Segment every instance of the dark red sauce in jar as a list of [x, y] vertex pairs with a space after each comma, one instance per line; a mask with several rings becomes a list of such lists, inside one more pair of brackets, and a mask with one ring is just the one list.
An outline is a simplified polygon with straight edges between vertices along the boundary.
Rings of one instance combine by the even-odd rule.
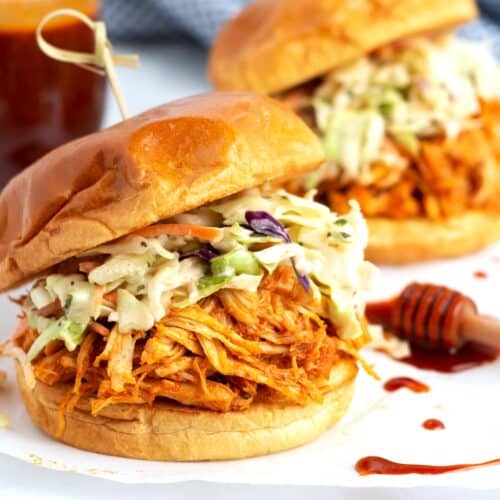
[[[35, 31], [39, 22], [48, 12], [61, 8], [74, 8], [93, 18], [98, 16], [99, 0], [3, 0], [0, 4], [0, 187], [4, 186], [9, 179], [48, 151], [68, 141], [95, 131], [99, 128], [103, 112], [105, 78], [71, 64], [55, 61], [44, 54], [37, 45]], [[65, 16], [49, 22], [43, 32], [45, 40], [64, 49], [88, 52], [94, 52], [94, 36], [91, 30], [78, 20]]]

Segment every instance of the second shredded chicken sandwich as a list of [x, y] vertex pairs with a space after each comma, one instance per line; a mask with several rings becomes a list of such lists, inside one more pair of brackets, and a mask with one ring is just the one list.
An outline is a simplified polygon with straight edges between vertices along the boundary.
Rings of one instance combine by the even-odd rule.
[[474, 17], [477, 11], [473, 1], [414, 0], [362, 1], [332, 0], [296, 1], [260, 0], [252, 4], [222, 30], [212, 52], [210, 70], [215, 86], [224, 89], [248, 89], [274, 94], [300, 114], [322, 139], [327, 160], [324, 167], [287, 187], [300, 194], [316, 187], [318, 200], [340, 212], [347, 210], [350, 199], [357, 199], [369, 221], [370, 231], [369, 257], [380, 262], [400, 263], [437, 257], [459, 255], [478, 248], [500, 237], [500, 132], [497, 124], [500, 118], [500, 69], [485, 46], [444, 35], [442, 31]]

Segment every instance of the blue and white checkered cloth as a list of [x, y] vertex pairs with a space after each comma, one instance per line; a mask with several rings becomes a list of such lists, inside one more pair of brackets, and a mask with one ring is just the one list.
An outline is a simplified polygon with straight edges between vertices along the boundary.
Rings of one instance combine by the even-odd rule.
[[232, 17], [246, 4], [249, 0], [103, 0], [102, 4], [103, 16], [106, 22], [111, 39], [115, 38], [124, 39], [154, 39], [163, 38], [176, 39], [188, 37], [206, 46], [210, 45], [222, 24]]
[[[149, 39], [168, 38], [172, 39], [191, 38], [204, 45], [209, 46], [223, 23], [234, 16], [249, 0], [103, 0], [103, 16], [107, 23], [111, 38], [144, 38]], [[478, 0], [483, 14], [480, 19], [460, 28], [459, 32], [462, 36], [474, 40], [488, 41], [491, 45], [496, 56], [500, 59], [500, 0]]]

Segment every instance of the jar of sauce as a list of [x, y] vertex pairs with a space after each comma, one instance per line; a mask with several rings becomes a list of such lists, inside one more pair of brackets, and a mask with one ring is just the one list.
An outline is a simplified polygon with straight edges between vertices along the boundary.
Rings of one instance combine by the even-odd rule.
[[[95, 19], [99, 16], [99, 0], [0, 0], [0, 187], [4, 186], [10, 178], [50, 150], [68, 141], [95, 131], [99, 128], [103, 113], [105, 81], [103, 77], [71, 64], [55, 61], [44, 54], [37, 45], [35, 31], [40, 20], [51, 11], [61, 8], [74, 8]], [[50, 43], [64, 49], [87, 52], [94, 52], [94, 36], [91, 30], [77, 19], [65, 16], [53, 19], [44, 27], [43, 36]]]

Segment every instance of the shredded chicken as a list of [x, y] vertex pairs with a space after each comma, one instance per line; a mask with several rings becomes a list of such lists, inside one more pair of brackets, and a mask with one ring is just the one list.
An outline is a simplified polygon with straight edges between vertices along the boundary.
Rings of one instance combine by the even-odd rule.
[[[32, 365], [26, 361], [26, 350], [13, 343], [15, 342], [20, 342], [26, 336], [27, 339], [31, 339], [30, 333], [32, 330], [27, 328], [27, 322], [22, 319], [19, 326], [23, 326], [23, 330], [21, 331], [17, 329], [12, 339], [9, 340], [0, 344], [0, 356], [10, 357], [16, 360], [20, 365], [22, 367], [26, 384], [30, 389], [34, 387], [36, 383]], [[7, 380], [7, 374], [1, 370], [3, 381], [4, 384]], [[32, 335], [33, 340], [27, 340], [32, 342], [37, 337]]]
[[[91, 397], [93, 414], [97, 414], [108, 405], [118, 403], [151, 403], [157, 398], [166, 398], [184, 404], [222, 412], [248, 408], [255, 398], [277, 397], [300, 404], [321, 400], [324, 393], [331, 388], [329, 378], [331, 369], [337, 361], [356, 352], [357, 346], [348, 344], [337, 337], [333, 326], [318, 315], [322, 305], [315, 302], [299, 283], [291, 266], [281, 266], [271, 275], [265, 276], [257, 293], [224, 289], [194, 305], [181, 309], [173, 309], [149, 332], [122, 333], [99, 324], [91, 324], [81, 345], [74, 352], [68, 352], [61, 341], [42, 352], [32, 363], [35, 377], [46, 384], [69, 383], [71, 388], [63, 403], [66, 409], [74, 408], [81, 396]], [[24, 323], [24, 332], [16, 337], [16, 344], [26, 352], [38, 334]]]
[[[347, 184], [339, 177], [324, 179], [318, 186], [318, 199], [336, 211], [345, 212], [349, 209], [348, 201], [355, 198], [359, 203], [364, 214], [369, 217], [379, 216], [399, 219], [422, 216], [434, 219], [458, 215], [469, 209], [484, 209], [500, 212], [500, 201], [497, 195], [500, 190], [500, 175], [498, 167], [500, 158], [500, 102], [483, 102], [478, 120], [480, 127], [462, 131], [456, 138], [438, 137], [420, 140], [420, 153], [416, 156], [411, 156], [408, 152], [400, 150], [390, 137], [386, 137], [385, 142], [386, 148], [397, 152], [406, 163], [406, 167], [398, 169], [382, 163], [372, 164], [373, 176], [372, 184], [364, 185], [352, 181]], [[300, 182], [290, 181], [286, 186], [289, 191], [303, 194], [304, 190]]]
[[55, 301], [42, 308], [37, 311], [37, 314], [42, 317], [57, 317], [63, 314], [63, 310], [60, 302], [58, 298]]

